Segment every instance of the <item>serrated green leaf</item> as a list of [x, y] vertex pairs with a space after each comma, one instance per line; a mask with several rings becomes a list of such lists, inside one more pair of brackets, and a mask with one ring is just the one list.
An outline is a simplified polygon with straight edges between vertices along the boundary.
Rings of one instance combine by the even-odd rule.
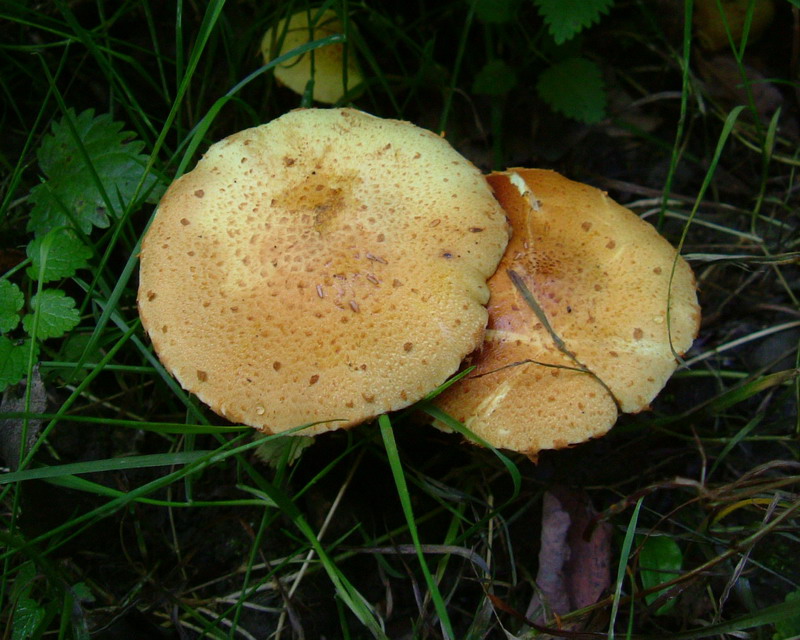
[[[671, 537], [663, 536], [651, 536], [645, 540], [639, 554], [640, 574], [642, 585], [645, 589], [653, 588], [676, 577], [681, 571], [683, 563], [683, 557], [679, 546]], [[668, 612], [676, 604], [674, 599], [660, 606], [655, 614], [662, 615]], [[645, 596], [646, 603], [651, 604], [663, 594], [656, 591]]]
[[475, 14], [479, 20], [485, 23], [498, 24], [508, 23], [515, 17], [518, 4], [518, 0], [475, 0]]
[[544, 71], [538, 79], [537, 88], [539, 96], [555, 110], [573, 119], [590, 124], [602, 120], [605, 116], [606, 95], [600, 68], [596, 63], [582, 57], [573, 57], [555, 64]]
[[[92, 109], [77, 115], [69, 109], [67, 115], [53, 125], [51, 134], [45, 137], [37, 154], [41, 170], [46, 177], [46, 181], [30, 190], [30, 200], [33, 205], [27, 229], [41, 235], [59, 226], [73, 226], [88, 234], [94, 226], [104, 228], [109, 226], [111, 217], [116, 216], [128, 206], [143, 175], [148, 156], [140, 154], [144, 142], [132, 139], [131, 133], [122, 131], [123, 124], [112, 120], [111, 115], [103, 114], [95, 117]], [[147, 175], [144, 187], [145, 191], [151, 187], [156, 179], [154, 175]]]
[[80, 319], [79, 313], [75, 306], [75, 301], [61, 290], [55, 289], [45, 289], [30, 300], [33, 313], [27, 314], [23, 319], [23, 327], [28, 334], [32, 335], [37, 312], [39, 316], [36, 338], [43, 339], [61, 337], [76, 326]]
[[[0, 336], [0, 392], [9, 386], [19, 383], [26, 374], [29, 353], [31, 346], [31, 341], [27, 340], [20, 344], [16, 344], [5, 336]], [[35, 348], [34, 358], [38, 356], [38, 344]]]
[[560, 44], [572, 38], [581, 31], [599, 20], [600, 16], [608, 11], [613, 4], [615, 0], [533, 0], [548, 27], [549, 32], [552, 36], [556, 44]]
[[27, 275], [32, 279], [37, 280], [40, 275], [40, 268], [44, 262], [44, 270], [42, 274], [42, 282], [48, 282], [74, 275], [77, 270], [88, 267], [88, 260], [92, 254], [92, 250], [88, 247], [71, 231], [62, 228], [52, 230], [30, 242], [27, 248], [27, 256], [32, 259], [32, 264], [27, 270]]
[[477, 94], [493, 96], [502, 96], [509, 92], [517, 83], [517, 76], [515, 70], [501, 59], [490, 60], [478, 73], [473, 83], [472, 91]]
[[34, 599], [27, 597], [23, 597], [18, 600], [16, 604], [13, 617], [12, 632], [12, 640], [27, 640], [33, 637], [36, 630], [39, 625], [45, 617], [45, 610]]
[[20, 289], [14, 284], [6, 280], [0, 280], [0, 333], [6, 333], [16, 328], [19, 322], [20, 318], [19, 312], [22, 308], [24, 304], [24, 295]]

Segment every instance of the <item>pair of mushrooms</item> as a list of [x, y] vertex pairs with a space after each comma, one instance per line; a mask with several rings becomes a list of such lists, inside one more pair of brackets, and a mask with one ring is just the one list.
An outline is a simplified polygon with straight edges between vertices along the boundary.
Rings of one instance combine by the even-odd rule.
[[295, 110], [265, 125], [241, 131], [211, 146], [194, 170], [177, 179], [166, 192], [142, 244], [139, 301], [141, 319], [162, 362], [184, 387], [227, 419], [273, 434], [309, 424], [300, 434], [308, 435], [354, 425], [417, 402], [467, 364], [475, 368], [435, 399], [437, 405], [494, 446], [535, 455], [539, 450], [567, 446], [607, 432], [620, 413], [643, 410], [662, 388], [696, 335], [699, 314], [692, 271], [653, 227], [594, 188], [571, 181], [551, 171], [514, 169], [485, 177], [441, 137], [406, 122], [381, 119], [353, 109]]

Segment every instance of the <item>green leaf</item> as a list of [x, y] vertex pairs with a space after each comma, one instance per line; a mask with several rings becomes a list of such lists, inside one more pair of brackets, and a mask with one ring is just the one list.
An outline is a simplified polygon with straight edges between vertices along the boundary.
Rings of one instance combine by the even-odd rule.
[[77, 582], [70, 589], [73, 597], [80, 603], [94, 603], [96, 599], [90, 587], [84, 582]]
[[479, 20], [485, 23], [496, 24], [501, 24], [510, 22], [515, 18], [518, 4], [518, 0], [475, 0], [475, 14]]
[[501, 59], [490, 60], [478, 73], [473, 83], [472, 89], [473, 93], [497, 97], [504, 95], [510, 91], [517, 83], [517, 78], [515, 70]]
[[60, 347], [59, 359], [68, 364], [62, 367], [55, 367], [51, 369], [56, 374], [70, 379], [74, 383], [82, 380], [90, 373], [90, 368], [86, 367], [75, 368], [74, 364], [81, 361], [88, 362], [99, 362], [104, 354], [102, 347], [93, 337], [92, 333], [73, 333], [67, 337]]
[[[667, 536], [652, 536], [645, 539], [639, 555], [640, 575], [643, 587], [647, 589], [655, 587], [676, 577], [682, 569], [683, 559], [681, 549], [672, 538]], [[655, 615], [662, 615], [668, 612], [676, 604], [673, 598], [658, 608]], [[659, 598], [661, 594], [657, 591], [645, 596], [646, 603], [651, 604]]]
[[581, 31], [599, 20], [600, 16], [608, 11], [613, 4], [615, 0], [533, 0], [548, 27], [549, 31], [556, 43], [560, 44], [572, 38]]
[[606, 96], [601, 71], [598, 65], [587, 59], [580, 57], [572, 57], [555, 64], [544, 71], [538, 79], [537, 90], [540, 96], [550, 107], [566, 116], [588, 124], [598, 122], [605, 117]]
[[777, 621], [775, 625], [776, 632], [773, 636], [773, 640], [787, 640], [790, 638], [800, 636], [800, 590], [796, 590], [786, 595], [785, 603], [795, 602], [797, 609], [797, 615], [792, 617]]
[[23, 327], [29, 335], [33, 334], [34, 323], [37, 311], [39, 316], [36, 338], [43, 339], [60, 337], [75, 327], [80, 319], [79, 313], [75, 306], [75, 301], [61, 290], [55, 289], [47, 289], [31, 298], [31, 306], [34, 312], [23, 317]]
[[[46, 181], [30, 190], [30, 201], [34, 204], [27, 229], [39, 235], [59, 226], [73, 226], [88, 234], [94, 226], [104, 228], [110, 225], [110, 216], [116, 216], [129, 206], [143, 174], [148, 157], [140, 153], [145, 143], [132, 139], [131, 133], [122, 131], [123, 124], [112, 120], [111, 115], [103, 114], [95, 117], [92, 109], [77, 115], [69, 109], [66, 116], [52, 126], [52, 133], [45, 137], [37, 154], [41, 170], [46, 177]], [[144, 180], [144, 194], [155, 183], [156, 177], [151, 174]]]
[[12, 630], [12, 640], [27, 640], [33, 637], [36, 630], [39, 625], [45, 617], [45, 610], [34, 599], [27, 597], [18, 599], [14, 612]]
[[92, 250], [88, 247], [71, 231], [62, 228], [52, 230], [43, 236], [36, 237], [27, 247], [27, 255], [32, 261], [32, 265], [27, 270], [27, 274], [31, 279], [38, 280], [40, 273], [40, 268], [44, 263], [44, 270], [42, 274], [42, 282], [48, 282], [74, 275], [77, 270], [88, 267], [88, 260], [92, 254]]
[[33, 561], [26, 561], [18, 567], [12, 586], [12, 597], [14, 601], [30, 596], [38, 570]]
[[19, 322], [20, 317], [19, 312], [22, 308], [24, 304], [24, 296], [21, 290], [14, 284], [6, 280], [0, 280], [0, 333], [6, 333], [15, 329]]
[[[19, 383], [25, 375], [27, 371], [28, 356], [31, 346], [31, 340], [26, 340], [21, 344], [17, 344], [4, 336], [0, 336], [0, 392], [9, 386]], [[35, 349], [34, 357], [38, 357], [38, 344]]]
[[269, 439], [255, 449], [255, 455], [272, 468], [277, 469], [282, 464], [291, 465], [300, 458], [304, 450], [315, 443], [315, 438], [304, 436], [287, 436], [278, 438]]

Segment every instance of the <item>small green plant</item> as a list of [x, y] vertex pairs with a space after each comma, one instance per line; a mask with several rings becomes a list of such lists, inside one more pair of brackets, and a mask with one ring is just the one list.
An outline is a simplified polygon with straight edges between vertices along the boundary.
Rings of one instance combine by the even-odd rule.
[[[680, 548], [673, 538], [664, 536], [651, 537], [637, 540], [641, 546], [639, 553], [640, 575], [643, 587], [647, 592], [644, 599], [649, 606], [654, 603], [664, 594], [656, 587], [681, 574], [683, 562], [683, 556]], [[655, 615], [663, 615], [669, 612], [675, 605], [675, 600], [671, 599], [657, 607]]]
[[54, 123], [50, 134], [45, 136], [37, 152], [38, 163], [43, 177], [42, 182], [31, 189], [28, 199], [32, 206], [27, 227], [33, 236], [27, 246], [27, 260], [0, 278], [0, 390], [19, 382], [38, 359], [43, 341], [64, 337], [79, 324], [81, 317], [75, 298], [60, 287], [78, 272], [87, 269], [96, 251], [92, 236], [93, 229], [108, 229], [112, 222], [122, 220], [137, 201], [155, 197], [159, 184], [155, 175], [146, 169], [148, 157], [140, 153], [145, 143], [135, 139], [107, 114], [95, 115], [92, 109], [78, 114], [69, 108], [62, 119]]
[[[492, 164], [494, 168], [504, 168], [507, 138], [504, 125], [516, 96], [527, 93], [533, 86], [539, 100], [561, 115], [584, 124], [597, 124], [606, 117], [607, 96], [600, 64], [583, 54], [582, 34], [605, 14], [613, 4], [613, 0], [592, 0], [588, 2], [559, 2], [551, 0], [501, 0], [497, 1], [479, 0], [471, 5], [476, 19], [482, 24], [487, 53], [472, 75], [471, 93], [483, 97], [490, 107], [489, 119], [492, 136]], [[449, 107], [447, 107], [440, 127], [445, 130]], [[465, 45], [469, 29], [465, 28], [460, 44]]]
[[604, 118], [606, 98], [601, 70], [595, 62], [581, 56], [572, 56], [555, 63], [543, 71], [537, 82], [537, 90], [541, 98], [555, 110], [566, 116], [587, 124], [598, 122]]
[[[536, 88], [539, 97], [554, 110], [569, 118], [586, 123], [597, 123], [605, 117], [606, 95], [601, 69], [596, 62], [581, 54], [579, 36], [601, 18], [613, 5], [613, 0], [570, 1], [548, 0], [531, 0], [548, 30], [540, 46], [547, 64], [537, 73]], [[521, 81], [521, 75], [505, 61], [499, 58], [491, 58], [476, 74], [472, 89], [474, 93], [495, 97], [503, 96]], [[499, 2], [478, 1], [475, 6], [476, 17], [487, 25], [506, 25], [515, 19], [520, 6], [515, 0], [503, 0]]]
[[581, 0], [533, 0], [545, 22], [555, 45], [552, 64], [540, 74], [537, 84], [538, 94], [550, 107], [566, 116], [585, 123], [599, 122], [605, 115], [606, 96], [600, 67], [593, 61], [577, 53], [572, 53], [572, 46], [565, 46], [576, 39], [579, 34], [599, 20], [601, 15], [608, 12], [615, 0], [592, 0], [585, 2]]
[[22, 565], [18, 570], [11, 594], [14, 605], [14, 610], [12, 622], [12, 640], [21, 640], [41, 635], [41, 626], [47, 616], [45, 609], [40, 603], [40, 599], [33, 594], [36, 580], [36, 567], [31, 561]]

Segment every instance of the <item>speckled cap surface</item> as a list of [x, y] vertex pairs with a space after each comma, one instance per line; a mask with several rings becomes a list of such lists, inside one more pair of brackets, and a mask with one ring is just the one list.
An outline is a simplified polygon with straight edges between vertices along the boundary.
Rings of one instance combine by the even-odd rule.
[[[437, 404], [491, 444], [531, 455], [542, 449], [561, 448], [607, 432], [617, 419], [618, 411], [637, 412], [647, 407], [677, 367], [676, 355], [689, 349], [698, 329], [700, 317], [694, 278], [688, 265], [653, 227], [599, 190], [547, 170], [513, 169], [488, 177], [512, 225], [514, 235], [495, 275], [490, 280], [489, 324], [483, 347], [467, 359], [477, 369], [438, 398]], [[510, 272], [515, 273], [532, 298], [532, 304]], [[537, 305], [546, 322], [533, 310]]]
[[353, 109], [297, 109], [265, 125], [237, 133], [211, 146], [194, 169], [174, 182], [163, 198], [142, 244], [139, 297], [140, 316], [160, 359], [181, 385], [227, 419], [274, 433], [317, 421], [329, 421], [301, 431], [310, 434], [351, 425], [417, 401], [456, 371], [463, 357], [481, 344], [486, 323], [487, 279], [494, 271], [510, 234], [505, 216], [480, 172], [437, 135], [405, 122], [380, 119]]

